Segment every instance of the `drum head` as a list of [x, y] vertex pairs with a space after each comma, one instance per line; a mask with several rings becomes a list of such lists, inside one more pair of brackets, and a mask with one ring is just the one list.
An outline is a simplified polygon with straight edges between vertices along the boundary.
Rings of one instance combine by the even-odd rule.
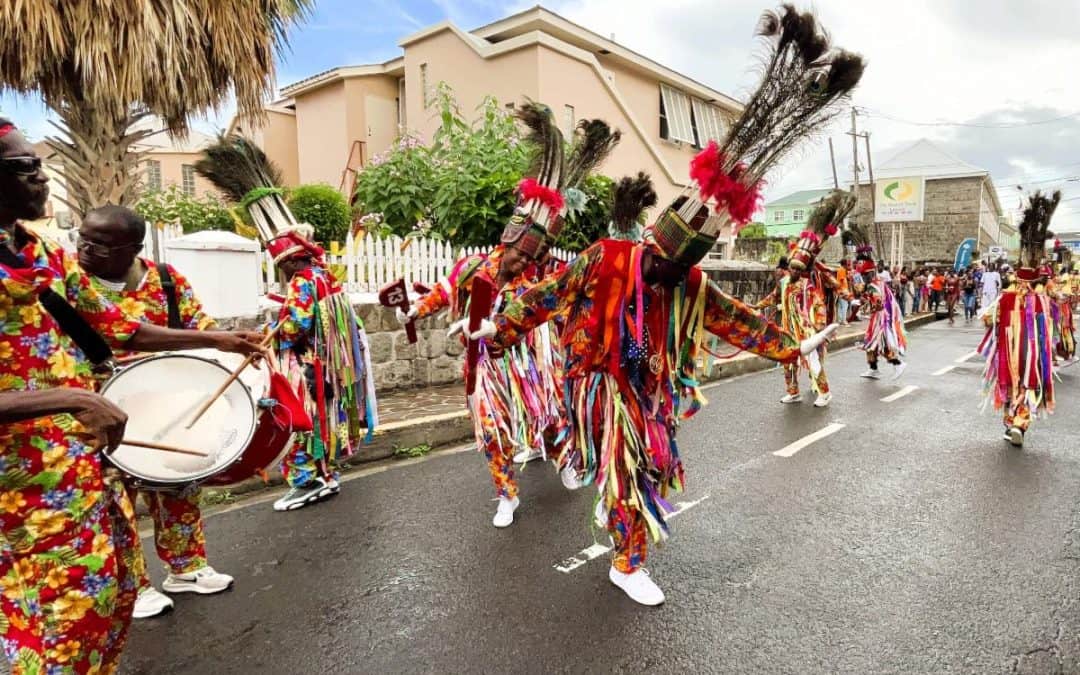
[[174, 353], [147, 358], [117, 373], [103, 386], [102, 393], [128, 414], [125, 438], [207, 453], [207, 458], [158, 450], [122, 445], [109, 456], [109, 461], [126, 473], [151, 485], [181, 485], [203, 480], [225, 469], [241, 456], [253, 436], [258, 416], [255, 396], [238, 380], [233, 382], [191, 429], [185, 428], [196, 411], [230, 375], [230, 369], [213, 359], [185, 354]]

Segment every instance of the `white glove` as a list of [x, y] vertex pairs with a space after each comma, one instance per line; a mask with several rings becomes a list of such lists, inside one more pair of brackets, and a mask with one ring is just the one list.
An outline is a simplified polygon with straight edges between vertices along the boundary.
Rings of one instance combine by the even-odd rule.
[[466, 334], [466, 330], [468, 319], [462, 319], [455, 322], [450, 325], [447, 331], [447, 337], [452, 337], [459, 333]]
[[395, 307], [395, 316], [400, 325], [404, 325], [415, 319], [418, 311], [415, 307], [411, 308], [408, 313], [404, 312], [400, 307]]
[[800, 344], [800, 350], [803, 356], [807, 356], [816, 352], [818, 348], [825, 344], [838, 329], [839, 325], [834, 322], [821, 331], [804, 340]]
[[849, 303], [851, 308], [857, 308], [861, 306], [863, 300], [855, 299]]
[[478, 329], [470, 333], [465, 329], [468, 338], [475, 341], [480, 339], [493, 337], [497, 332], [496, 326], [491, 320], [483, 319]]
[[811, 376], [817, 378], [820, 374], [822, 369], [822, 365], [819, 357], [817, 351], [812, 351], [805, 355]]

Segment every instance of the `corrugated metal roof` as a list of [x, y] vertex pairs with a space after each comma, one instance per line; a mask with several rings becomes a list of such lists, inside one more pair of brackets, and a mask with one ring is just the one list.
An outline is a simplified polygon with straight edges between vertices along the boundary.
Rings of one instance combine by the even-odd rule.
[[764, 206], [769, 207], [791, 205], [809, 205], [819, 200], [830, 193], [832, 189], [820, 189], [804, 190], [795, 192], [778, 199], [769, 202]]

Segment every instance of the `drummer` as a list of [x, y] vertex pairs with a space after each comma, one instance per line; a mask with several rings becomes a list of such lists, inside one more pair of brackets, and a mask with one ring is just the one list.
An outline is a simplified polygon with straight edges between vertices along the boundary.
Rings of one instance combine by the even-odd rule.
[[4, 487], [0, 489], [0, 581], [2, 589], [0, 636], [13, 671], [113, 672], [117, 667], [131, 617], [140, 559], [129, 554], [137, 533], [131, 525], [133, 509], [122, 485], [104, 472], [99, 450], [114, 450], [123, 440], [127, 416], [115, 405], [95, 393], [91, 364], [40, 300], [48, 298], [58, 316], [66, 307], [113, 346], [139, 351], [210, 348], [245, 354], [260, 352], [262, 335], [251, 333], [176, 331], [130, 321], [94, 289], [72, 255], [23, 226], [21, 221], [41, 218], [45, 213], [49, 182], [34, 148], [7, 119], [0, 119], [0, 319], [6, 328], [0, 335], [0, 469]]
[[[146, 233], [146, 221], [133, 210], [118, 206], [105, 206], [87, 212], [79, 229], [77, 249], [80, 266], [90, 275], [95, 288], [121, 309], [128, 318], [159, 326], [193, 330], [215, 329], [215, 321], [204, 312], [187, 279], [166, 262], [163, 266], [174, 287], [167, 289], [157, 263], [139, 256]], [[137, 490], [129, 485], [133, 503], [140, 492], [153, 520], [156, 552], [168, 571], [162, 587], [168, 593], [216, 594], [227, 590], [233, 583], [233, 577], [218, 572], [208, 565], [200, 506], [202, 491], [196, 484], [181, 490]], [[137, 619], [153, 617], [173, 608], [173, 600], [153, 587], [146, 573], [140, 577], [133, 617]], [[170, 311], [175, 318], [170, 327]]]

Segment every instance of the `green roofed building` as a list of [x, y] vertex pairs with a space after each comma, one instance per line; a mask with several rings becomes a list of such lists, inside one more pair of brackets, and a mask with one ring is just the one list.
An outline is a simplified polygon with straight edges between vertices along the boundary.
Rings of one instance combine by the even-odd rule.
[[805, 227], [811, 211], [820, 201], [830, 193], [830, 189], [815, 189], [795, 192], [765, 204], [765, 213], [764, 222], [766, 226], [766, 232], [769, 237], [794, 237], [800, 234]]

